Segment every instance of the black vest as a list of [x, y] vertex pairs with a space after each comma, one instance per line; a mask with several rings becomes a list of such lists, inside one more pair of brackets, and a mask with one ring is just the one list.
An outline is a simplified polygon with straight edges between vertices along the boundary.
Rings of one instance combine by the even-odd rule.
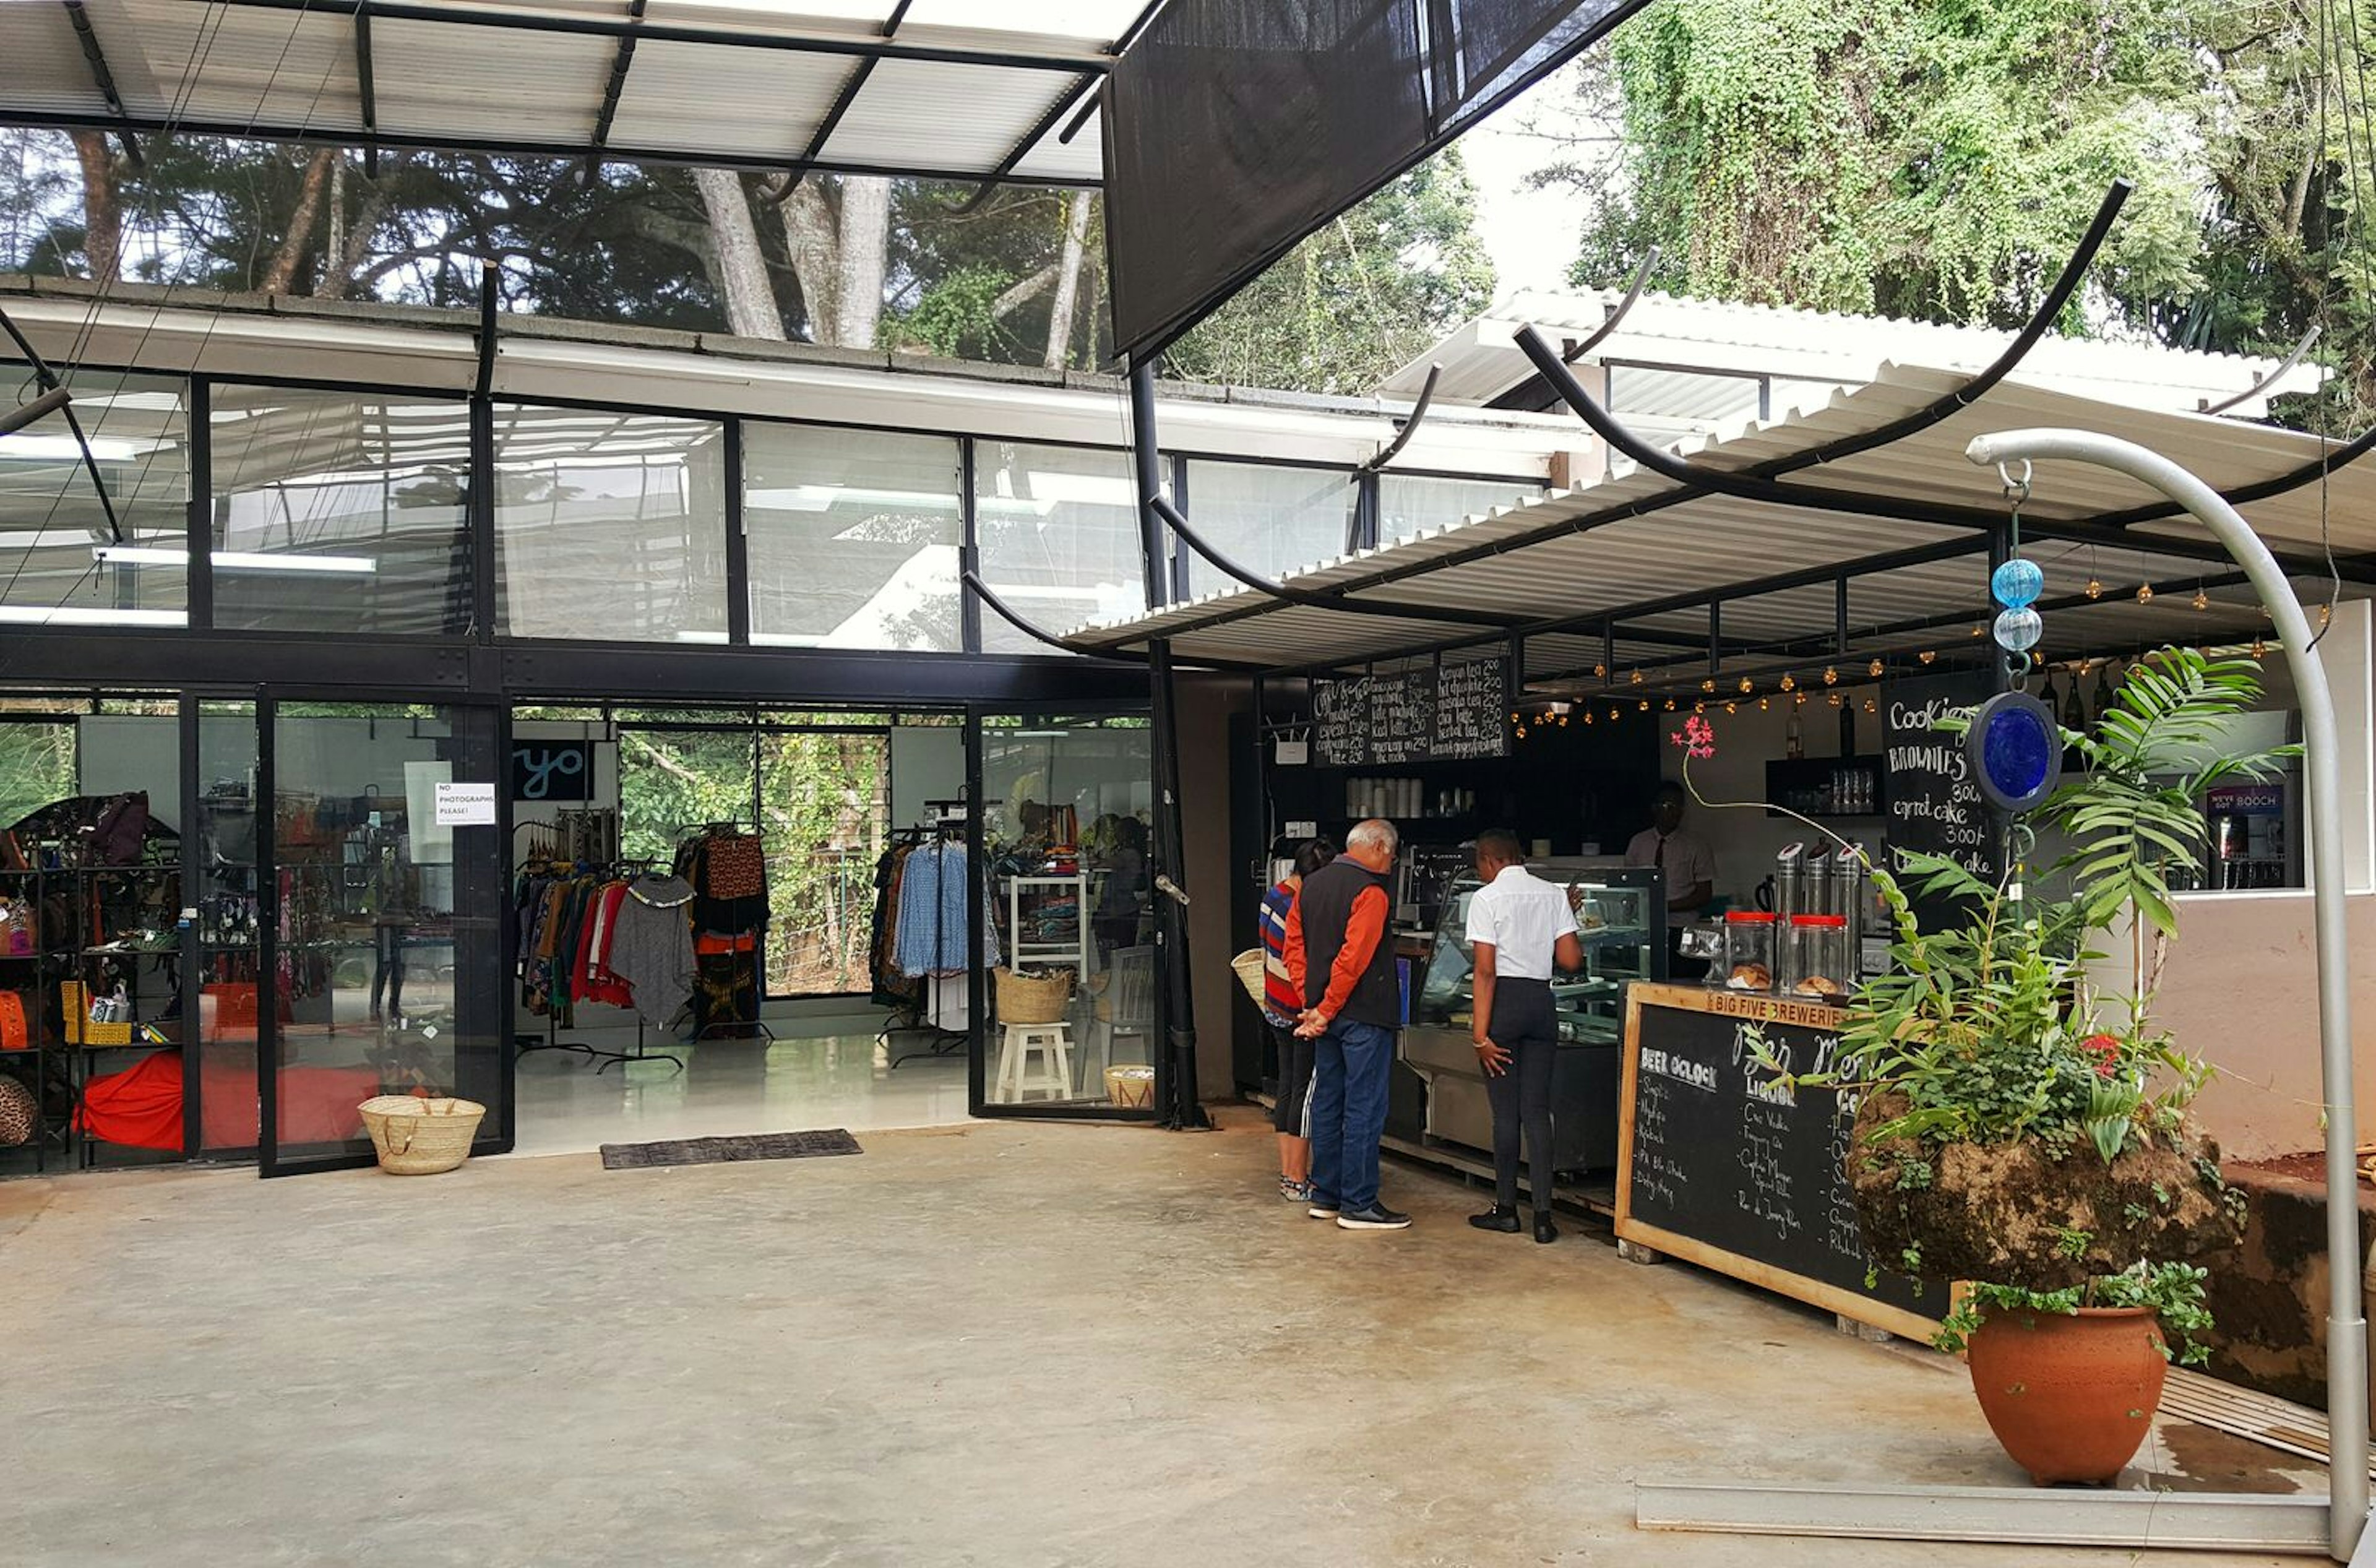
[[[1326, 993], [1335, 960], [1342, 947], [1355, 900], [1363, 890], [1376, 886], [1390, 904], [1392, 890], [1387, 877], [1341, 857], [1306, 877], [1299, 894], [1301, 932], [1305, 949], [1305, 1004], [1317, 1007]], [[1390, 906], [1375, 948], [1339, 1016], [1345, 1019], [1395, 1028], [1401, 1025], [1401, 992], [1395, 965]]]

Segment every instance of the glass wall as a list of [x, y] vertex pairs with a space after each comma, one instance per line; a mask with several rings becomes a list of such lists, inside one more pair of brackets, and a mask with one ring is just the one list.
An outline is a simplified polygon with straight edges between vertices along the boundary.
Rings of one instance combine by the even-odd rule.
[[[976, 520], [982, 577], [1010, 608], [1051, 633], [1060, 634], [1089, 622], [1129, 618], [1144, 612], [1145, 584], [1131, 458], [1128, 453], [983, 440], [976, 447]], [[981, 647], [992, 653], [1048, 653], [1049, 649], [985, 608], [981, 617]]]
[[[1345, 554], [1359, 495], [1350, 470], [1294, 468], [1192, 459], [1186, 466], [1187, 513], [1198, 534], [1220, 552], [1254, 574], [1275, 579], [1309, 565]], [[1193, 595], [1240, 588], [1240, 584], [1199, 555], [1191, 554], [1190, 582]]]
[[266, 1172], [366, 1158], [373, 1153], [355, 1107], [379, 1093], [462, 1097], [488, 1107], [481, 1138], [495, 1137], [508, 1037], [498, 1017], [509, 995], [501, 972], [501, 926], [510, 893], [492, 810], [482, 823], [440, 820], [437, 785], [496, 780], [493, 709], [345, 705], [283, 705], [273, 722], [272, 848], [278, 863], [278, 920], [267, 927], [266, 968], [274, 981], [256, 1001], [274, 1070]]
[[654, 414], [592, 411], [498, 404], [495, 408], [497, 630], [519, 637], [723, 643], [727, 637], [726, 539], [722, 426], [714, 422]]
[[951, 652], [963, 650], [959, 553], [963, 540], [959, 444], [952, 439], [749, 422], [743, 425], [743, 507], [749, 555], [752, 642], [760, 644]]
[[[123, 532], [115, 541], [78, 445], [63, 413], [53, 414], [0, 440], [0, 626], [180, 626], [186, 623], [188, 460], [185, 386], [176, 379], [86, 370], [68, 378], [73, 402]], [[0, 375], [31, 392], [30, 367], [0, 360]]]
[[1544, 493], [1540, 486], [1525, 485], [1514, 481], [1397, 475], [1389, 470], [1379, 476], [1379, 543], [1391, 544], [1490, 512], [1493, 508], [1518, 505], [1536, 500]]
[[[985, 1103], [1134, 1110], [1152, 1106], [1156, 972], [1147, 846], [1152, 810], [1150, 733], [1143, 718], [1025, 717], [985, 722], [981, 734], [981, 800], [993, 921], [1003, 963], [1036, 981], [1031, 998], [992, 992], [990, 1027], [983, 1032]], [[1008, 1026], [1041, 1023], [1036, 1035]]]
[[193, 844], [200, 878], [196, 937], [199, 971], [200, 1153], [217, 1157], [252, 1156], [259, 1143], [258, 1014], [263, 999], [259, 919], [259, 820], [255, 795], [258, 753], [255, 706], [253, 702], [207, 702], [199, 704], [198, 812]]
[[466, 404], [220, 384], [212, 389], [210, 408], [215, 624], [241, 630], [356, 632], [370, 635], [464, 635], [469, 630], [471, 559], [466, 493], [470, 456]]

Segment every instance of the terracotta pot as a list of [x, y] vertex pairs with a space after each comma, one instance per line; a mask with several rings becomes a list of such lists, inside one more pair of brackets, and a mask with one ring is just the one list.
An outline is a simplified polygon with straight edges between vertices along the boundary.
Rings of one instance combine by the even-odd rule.
[[1977, 1397], [2004, 1451], [2039, 1484], [2109, 1482], [2132, 1457], [2149, 1430], [2165, 1385], [2167, 1364], [2156, 1314], [2148, 1308], [2085, 1308], [2074, 1316], [2014, 1309], [1997, 1310], [1968, 1337], [1967, 1362]]

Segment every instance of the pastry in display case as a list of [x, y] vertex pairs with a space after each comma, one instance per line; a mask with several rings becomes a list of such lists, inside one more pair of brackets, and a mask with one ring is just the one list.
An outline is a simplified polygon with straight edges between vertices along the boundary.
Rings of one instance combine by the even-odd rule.
[[[1554, 1070], [1553, 1106], [1556, 1160], [1561, 1170], [1603, 1170], [1615, 1164], [1619, 1063], [1627, 986], [1635, 981], [1664, 981], [1668, 969], [1667, 920], [1659, 873], [1603, 860], [1553, 859], [1528, 863], [1528, 873], [1565, 889], [1577, 921], [1586, 967], [1578, 972], [1554, 974], [1552, 984], [1562, 1051]], [[1455, 879], [1445, 893], [1426, 968], [1403, 1038], [1401, 1058], [1429, 1083], [1426, 1131], [1430, 1138], [1491, 1150], [1491, 1113], [1470, 1032], [1473, 1012], [1472, 956], [1466, 936], [1469, 903], [1480, 885], [1472, 869]]]

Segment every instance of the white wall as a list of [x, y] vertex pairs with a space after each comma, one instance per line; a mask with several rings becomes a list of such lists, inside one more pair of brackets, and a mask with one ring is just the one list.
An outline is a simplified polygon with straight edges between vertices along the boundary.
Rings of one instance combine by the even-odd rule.
[[926, 801], [955, 799], [965, 795], [965, 763], [962, 728], [954, 725], [933, 726], [895, 726], [890, 738], [891, 794], [890, 819], [894, 826], [914, 825], [924, 817]]
[[[1770, 709], [1759, 711], [1752, 698], [1729, 716], [1713, 703], [1705, 717], [1716, 732], [1716, 756], [1690, 762], [1690, 778], [1705, 805], [1694, 802], [1687, 811], [1685, 826], [1709, 842], [1717, 860], [1716, 893], [1740, 907], [1752, 904], [1757, 885], [1771, 872], [1775, 856], [1786, 846], [1810, 840], [1810, 829], [1794, 819], [1767, 815], [1766, 763], [1784, 757], [1790, 698], [1775, 696]], [[1799, 712], [1806, 756], [1821, 761], [1839, 752], [1838, 713], [1818, 691]], [[1883, 826], [1880, 818], [1825, 822], [1834, 832], [1877, 849]], [[1882, 716], [1857, 714], [1859, 748], [1867, 754], [1880, 750]], [[1662, 766], [1668, 778], [1681, 780], [1685, 757], [1681, 748], [1668, 744], [1661, 747]], [[1874, 691], [1869, 686], [1842, 689], [1845, 702], [1859, 704]], [[1667, 729], [1680, 731], [1688, 712], [1658, 715]], [[1622, 851], [1621, 843], [1604, 846], [1611, 853]]]

